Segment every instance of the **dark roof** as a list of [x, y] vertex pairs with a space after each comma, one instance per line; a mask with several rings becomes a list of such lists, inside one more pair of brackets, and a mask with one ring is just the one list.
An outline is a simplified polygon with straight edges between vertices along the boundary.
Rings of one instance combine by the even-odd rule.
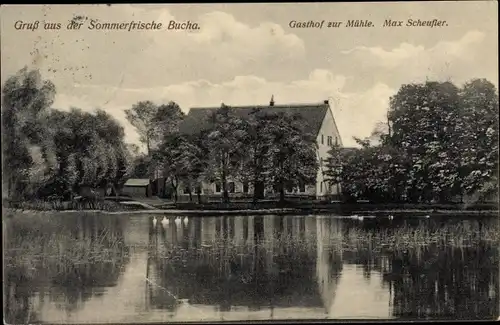
[[[243, 118], [248, 117], [250, 113], [257, 109], [262, 109], [261, 112], [272, 113], [284, 112], [290, 114], [299, 114], [304, 120], [304, 129], [315, 135], [318, 134], [325, 116], [329, 108], [329, 104], [324, 102], [321, 103], [307, 104], [269, 105], [241, 106], [229, 106], [235, 110], [237, 115]], [[191, 134], [208, 129], [210, 126], [210, 116], [218, 107], [201, 107], [199, 108], [191, 108], [189, 112], [179, 127], [181, 133], [187, 134]]]

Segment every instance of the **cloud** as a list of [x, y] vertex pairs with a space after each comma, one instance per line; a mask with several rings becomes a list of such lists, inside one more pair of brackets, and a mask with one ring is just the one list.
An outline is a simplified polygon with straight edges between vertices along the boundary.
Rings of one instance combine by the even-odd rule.
[[427, 79], [438, 80], [451, 80], [458, 83], [462, 83], [468, 79], [475, 77], [476, 72], [478, 77], [485, 77], [493, 81], [497, 79], [497, 73], [488, 68], [481, 69], [477, 62], [481, 60], [489, 60], [488, 55], [492, 53], [492, 45], [485, 42], [485, 34], [478, 31], [469, 31], [460, 38], [453, 41], [441, 41], [431, 47], [406, 43], [402, 43], [393, 49], [385, 49], [381, 47], [370, 47], [360, 46], [340, 52], [345, 55], [350, 55], [367, 69], [372, 69], [373, 73], [386, 75], [391, 72], [395, 83], [420, 82]]
[[20, 17], [26, 20], [31, 19], [15, 8], [8, 8], [2, 11], [2, 66], [8, 68], [2, 72], [2, 79], [36, 59], [36, 66], [52, 78], [58, 88], [75, 83], [100, 84], [129, 87], [152, 87], [185, 81], [201, 79], [208, 76], [219, 81], [234, 77], [236, 70], [238, 74], [251, 74], [263, 66], [278, 65], [283, 69], [292, 68], [297, 61], [305, 58], [305, 46], [303, 40], [293, 34], [286, 32], [280, 25], [269, 22], [260, 23], [251, 25], [240, 22], [231, 14], [215, 11], [191, 18], [191, 23], [197, 22], [200, 26], [199, 30], [175, 30], [121, 31], [87, 30], [90, 20], [104, 23], [137, 21], [162, 23], [165, 28], [171, 21], [188, 22], [174, 16], [165, 7], [153, 6], [145, 7], [130, 5], [119, 5], [108, 8], [93, 6], [80, 6], [68, 8], [50, 6], [50, 10], [42, 12], [44, 7], [30, 7], [28, 14], [34, 17], [45, 15], [47, 21], [65, 21], [75, 15], [89, 17], [81, 30], [75, 31], [63, 29], [49, 33], [41, 30], [23, 34], [22, 41], [17, 37], [18, 31], [13, 30], [13, 21]]
[[372, 47], [358, 46], [352, 49], [341, 51], [344, 54], [353, 54], [363, 59], [368, 58], [370, 64], [379, 65], [389, 68], [394, 68], [403, 64], [407, 61], [412, 60], [422, 54], [426, 49], [422, 46], [416, 46], [407, 43], [403, 43], [398, 47], [388, 51], [380, 47]]
[[344, 92], [346, 76], [338, 75], [328, 70], [317, 69], [311, 72], [307, 78], [288, 82], [277, 82], [253, 75], [237, 76], [229, 80], [218, 83], [211, 82], [203, 79], [176, 84], [164, 87], [146, 88], [115, 88], [111, 89], [89, 85], [79, 85], [72, 90], [71, 95], [58, 94], [54, 106], [60, 109], [66, 109], [72, 106], [77, 106], [83, 109], [92, 110], [98, 107], [103, 108], [118, 119], [125, 126], [127, 142], [137, 143], [139, 138], [133, 127], [126, 121], [124, 111], [140, 100], [151, 100], [159, 104], [173, 100], [177, 102], [186, 113], [191, 107], [204, 106], [218, 106], [222, 103], [229, 105], [266, 105], [273, 94], [276, 103], [302, 103], [321, 102], [327, 99], [331, 99], [332, 109], [342, 136], [345, 146], [355, 145], [352, 136], [364, 137], [369, 136], [377, 122], [385, 119], [389, 98], [395, 91], [383, 83], [376, 84], [366, 91], [354, 92]]
[[440, 60], [444, 58], [451, 59], [455, 58], [470, 59], [474, 46], [482, 42], [485, 36], [483, 33], [476, 31], [470, 31], [457, 41], [442, 41], [438, 43], [433, 47], [427, 49], [423, 46], [406, 43], [402, 43], [397, 47], [391, 50], [386, 50], [380, 47], [371, 47], [359, 46], [349, 50], [342, 51], [343, 54], [350, 54], [357, 55], [359, 59], [366, 59], [370, 64], [383, 66], [389, 68], [393, 68], [408, 64], [409, 62], [422, 61], [426, 62]]

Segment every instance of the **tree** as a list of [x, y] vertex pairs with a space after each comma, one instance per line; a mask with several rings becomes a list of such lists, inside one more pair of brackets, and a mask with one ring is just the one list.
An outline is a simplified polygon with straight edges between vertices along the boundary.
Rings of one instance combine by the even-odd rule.
[[272, 138], [272, 142], [270, 150], [271, 160], [271, 168], [269, 173], [269, 177], [275, 188], [279, 191], [281, 204], [285, 201], [285, 190], [286, 186], [297, 186], [301, 184], [311, 184], [315, 182], [319, 166], [317, 160], [316, 143], [314, 137], [306, 132], [303, 127], [304, 123], [300, 115], [291, 115], [283, 113], [268, 114], [269, 123], [267, 125], [267, 130]]
[[136, 128], [140, 136], [140, 141], [146, 145], [148, 157], [151, 153], [152, 145], [155, 140], [157, 140], [158, 136], [157, 119], [158, 121], [158, 107], [151, 101], [140, 101], [132, 106], [132, 108], [125, 110], [126, 117], [129, 122]]
[[353, 199], [364, 198], [379, 202], [398, 202], [402, 201], [419, 202], [447, 202], [465, 194], [473, 196], [473, 201], [497, 192], [498, 176], [498, 94], [494, 85], [485, 80], [476, 79], [468, 82], [460, 89], [451, 83], [427, 82], [423, 84], [403, 85], [395, 96], [391, 97], [388, 115], [387, 131], [379, 124], [371, 137], [366, 139], [356, 139], [361, 148], [347, 151], [337, 148], [333, 148], [327, 161], [327, 174], [332, 181], [341, 181], [344, 195]]
[[[178, 186], [182, 183], [187, 189], [190, 196], [190, 201], [192, 201], [192, 192], [193, 188], [197, 188], [203, 174], [207, 166], [206, 151], [202, 146], [200, 137], [190, 137], [177, 133], [173, 133], [165, 136], [159, 150], [155, 152], [154, 159], [163, 167], [164, 175], [170, 179], [171, 186], [174, 190], [174, 198], [176, 203], [178, 199]], [[198, 200], [200, 204], [201, 198], [198, 190]]]
[[181, 171], [180, 176], [181, 181], [186, 187], [189, 193], [190, 201], [192, 201], [193, 188], [195, 190], [198, 198], [198, 203], [201, 203], [201, 188], [200, 184], [205, 172], [208, 168], [207, 151], [203, 145], [202, 138], [197, 137], [184, 137], [180, 144], [179, 149], [180, 154], [177, 158], [184, 167]]
[[252, 112], [244, 124], [245, 130], [243, 141], [243, 145], [246, 150], [246, 155], [241, 156], [242, 160], [241, 169], [239, 178], [244, 182], [250, 182], [253, 186], [253, 201], [256, 202], [264, 197], [264, 190], [266, 181], [269, 176], [271, 165], [271, 151], [273, 140], [271, 132], [272, 128], [272, 120], [260, 109]]
[[61, 199], [69, 199], [83, 187], [99, 188], [105, 191], [112, 187], [117, 194], [117, 188], [121, 187], [130, 171], [130, 156], [124, 141], [124, 131], [117, 121], [104, 111], [98, 110], [93, 113], [84, 112], [74, 107], [68, 112], [53, 110], [48, 118], [54, 126], [51, 130], [51, 135], [53, 142], [51, 149], [57, 162], [56, 167], [50, 172], [50, 179], [38, 195], [43, 196], [54, 196]]
[[[136, 178], [148, 178], [151, 173], [150, 172], [152, 163], [152, 159], [149, 157], [145, 155], [138, 155], [133, 158], [133, 166], [131, 174], [131, 177]], [[156, 164], [156, 159], [155, 162]]]
[[207, 134], [205, 145], [209, 153], [209, 167], [213, 176], [216, 180], [221, 182], [223, 194], [223, 203], [229, 203], [229, 195], [227, 185], [227, 179], [231, 177], [238, 177], [238, 171], [241, 170], [241, 159], [245, 154], [244, 142], [245, 134], [245, 130], [244, 121], [235, 114], [234, 109], [223, 104], [209, 117], [212, 127]]
[[477, 194], [478, 198], [490, 195], [498, 190], [498, 144], [499, 124], [498, 115], [499, 111], [498, 94], [496, 87], [491, 83], [484, 79], [475, 79], [466, 83], [460, 91], [461, 111], [460, 121], [462, 125], [461, 131], [459, 135], [460, 161], [460, 170], [463, 180], [461, 187], [465, 194], [472, 195]]
[[8, 196], [12, 198], [20, 195], [22, 191], [21, 185], [28, 182], [30, 175], [30, 170], [33, 166], [33, 160], [30, 152], [33, 147], [41, 147], [44, 158], [48, 158], [45, 154], [47, 125], [46, 120], [46, 115], [53, 102], [56, 90], [52, 82], [43, 80], [38, 70], [30, 70], [26, 67], [6, 80], [2, 90], [2, 124], [3, 176]]
[[153, 124], [156, 130], [155, 132], [157, 136], [161, 139], [167, 134], [173, 134], [179, 132], [179, 125], [181, 121], [185, 118], [185, 115], [178, 104], [172, 101], [167, 104], [158, 106], [157, 111], [153, 119]]
[[458, 136], [463, 130], [458, 122], [460, 114], [458, 88], [451, 83], [426, 82], [425, 84], [404, 85], [390, 101], [389, 119], [391, 127], [391, 134], [385, 142], [404, 152], [411, 162], [408, 172], [408, 192], [412, 201], [447, 201], [455, 194], [460, 185], [459, 169], [460, 151], [457, 140]]

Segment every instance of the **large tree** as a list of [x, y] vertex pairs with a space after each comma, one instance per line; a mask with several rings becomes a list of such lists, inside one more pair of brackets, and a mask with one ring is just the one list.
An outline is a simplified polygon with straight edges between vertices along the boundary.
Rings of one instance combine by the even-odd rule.
[[52, 111], [50, 119], [55, 126], [52, 130], [53, 148], [58, 167], [54, 171], [52, 179], [45, 188], [45, 192], [49, 192], [55, 189], [56, 194], [64, 198], [70, 197], [74, 193], [78, 193], [82, 186], [106, 189], [112, 187], [117, 193], [117, 188], [121, 187], [130, 170], [130, 155], [124, 141], [124, 131], [117, 121], [104, 111], [98, 110], [94, 113], [85, 112], [73, 107], [70, 112]]
[[271, 164], [271, 150], [273, 143], [273, 136], [271, 132], [272, 128], [272, 118], [269, 118], [262, 109], [255, 109], [244, 122], [245, 132], [243, 140], [243, 145], [246, 150], [246, 154], [242, 156], [242, 162], [239, 177], [241, 181], [253, 184], [253, 200], [255, 202], [264, 197], [265, 184], [268, 179], [272, 165]]
[[153, 149], [157, 148], [157, 147], [162, 140], [165, 134], [177, 132], [179, 123], [185, 116], [178, 104], [172, 101], [166, 104], [157, 105], [151, 101], [147, 100], [145, 101], [141, 101], [133, 105], [131, 109], [125, 110], [127, 120], [136, 128], [140, 136], [140, 141], [146, 145], [147, 155], [150, 156]]
[[140, 137], [140, 141], [146, 145], [147, 153], [149, 155], [151, 154], [151, 150], [154, 144], [158, 137], [157, 118], [158, 106], [151, 101], [147, 100], [148, 101], [141, 101], [133, 105], [131, 109], [125, 110], [126, 117], [129, 122], [136, 128], [138, 133]]
[[268, 129], [267, 132], [271, 135], [272, 141], [270, 152], [271, 167], [269, 173], [269, 178], [279, 193], [281, 203], [285, 202], [285, 190], [287, 186], [297, 186], [301, 185], [314, 184], [316, 179], [319, 166], [318, 162], [316, 142], [313, 135], [309, 134], [304, 127], [305, 124], [301, 116], [297, 114], [276, 113], [268, 115], [269, 123], [266, 124]]
[[52, 82], [43, 80], [38, 70], [30, 70], [26, 67], [6, 80], [2, 90], [2, 154], [4, 183], [8, 197], [13, 198], [20, 195], [23, 190], [21, 185], [29, 181], [31, 169], [34, 165], [32, 154], [33, 148], [41, 148], [43, 159], [49, 159], [44, 151], [49, 139], [46, 135], [49, 128], [46, 117], [48, 111], [53, 102], [56, 90]]
[[229, 194], [227, 184], [228, 178], [236, 178], [241, 167], [242, 158], [245, 154], [244, 139], [246, 135], [244, 121], [236, 115], [233, 108], [222, 104], [209, 118], [212, 126], [207, 135], [205, 145], [208, 148], [211, 174], [216, 181], [221, 183], [223, 195], [223, 202], [229, 203]]
[[153, 119], [154, 125], [156, 129], [156, 134], [157, 138], [161, 141], [165, 135], [177, 133], [179, 130], [179, 125], [181, 121], [185, 118], [185, 115], [178, 104], [172, 101], [167, 104], [163, 104], [158, 106], [156, 113]]
[[154, 158], [162, 168], [164, 176], [169, 179], [171, 187], [174, 191], [174, 199], [176, 203], [178, 199], [178, 188], [180, 184], [186, 187], [190, 196], [190, 202], [192, 199], [193, 190], [197, 190], [199, 203], [201, 200], [199, 184], [200, 184], [205, 171], [207, 167], [207, 152], [203, 145], [200, 137], [182, 135], [178, 133], [172, 133], [166, 135], [158, 151], [155, 151]]
[[463, 125], [459, 123], [460, 107], [459, 89], [450, 82], [427, 82], [423, 84], [404, 85], [390, 101], [389, 118], [391, 129], [391, 134], [386, 141], [396, 148], [402, 151], [411, 161], [408, 172], [409, 179], [408, 194], [413, 201], [449, 200], [456, 193], [460, 185], [460, 179], [458, 167], [460, 158], [460, 151], [457, 140], [458, 136], [463, 130]]
[[495, 86], [490, 82], [484, 79], [475, 79], [466, 83], [460, 91], [461, 111], [460, 122], [462, 126], [461, 131], [457, 136], [459, 142], [458, 146], [460, 150], [460, 170], [462, 177], [462, 189], [465, 194], [477, 196], [477, 198], [486, 197], [498, 190], [498, 169], [499, 113], [498, 92]]

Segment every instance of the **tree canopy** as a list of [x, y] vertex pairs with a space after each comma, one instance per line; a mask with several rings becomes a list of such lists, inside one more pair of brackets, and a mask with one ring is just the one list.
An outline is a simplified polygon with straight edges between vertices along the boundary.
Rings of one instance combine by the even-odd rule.
[[56, 91], [54, 85], [49, 81], [43, 80], [39, 71], [24, 68], [6, 81], [2, 90], [2, 134], [4, 174], [8, 191], [7, 196], [14, 199], [19, 199], [27, 197], [68, 199], [79, 191], [82, 186], [99, 187], [106, 189], [110, 186], [122, 186], [130, 169], [130, 156], [124, 141], [124, 129], [116, 120], [103, 110], [97, 110], [91, 113], [74, 108], [68, 112], [57, 110], [51, 108]]
[[428, 82], [421, 84], [403, 85], [395, 96], [391, 97], [388, 115], [388, 126], [384, 129], [379, 126], [377, 134], [381, 140], [379, 144], [372, 146], [369, 141], [360, 141], [363, 145], [361, 149], [344, 152], [338, 148], [333, 148], [328, 159], [330, 180], [340, 180], [346, 195], [357, 198], [362, 197], [378, 201], [435, 202], [448, 202], [461, 199], [465, 196], [485, 197], [495, 192], [498, 182], [498, 92], [493, 84], [483, 79], [475, 79], [468, 82], [460, 88], [449, 82]]

